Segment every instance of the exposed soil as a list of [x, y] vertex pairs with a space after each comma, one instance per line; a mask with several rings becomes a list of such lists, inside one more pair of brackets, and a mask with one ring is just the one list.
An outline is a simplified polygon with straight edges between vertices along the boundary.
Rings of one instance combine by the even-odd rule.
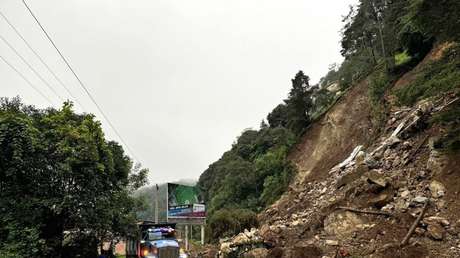
[[[418, 103], [413, 107], [397, 107], [390, 101], [388, 120], [382, 128], [373, 128], [367, 82], [363, 81], [349, 90], [328, 112], [310, 127], [289, 156], [298, 169], [298, 175], [287, 192], [274, 204], [259, 214], [260, 228], [251, 233], [255, 237], [249, 237], [244, 241], [263, 240], [268, 249], [266, 257], [370, 257], [374, 258], [395, 257], [460, 257], [460, 154], [447, 154], [433, 148], [431, 143], [442, 128], [428, 126], [428, 119], [440, 111], [439, 107], [451, 102], [455, 96], [449, 94]], [[393, 87], [403, 87], [413, 81], [418, 70], [431, 60], [438, 58], [449, 45], [439, 45], [412, 71], [402, 77]], [[399, 245], [420, 213], [425, 202], [429, 202], [424, 216], [405, 246]], [[243, 249], [246, 243], [240, 243]]]
[[354, 87], [343, 97], [338, 101], [332, 109], [310, 128], [303, 136], [301, 141], [292, 152], [289, 157], [297, 166], [299, 172], [298, 179], [301, 182], [305, 180], [320, 180], [327, 176], [326, 172], [338, 163], [346, 158], [353, 149], [358, 145], [365, 145], [369, 143], [372, 138], [372, 126], [370, 114], [370, 108], [367, 91], [368, 87], [367, 81], [364, 81]]

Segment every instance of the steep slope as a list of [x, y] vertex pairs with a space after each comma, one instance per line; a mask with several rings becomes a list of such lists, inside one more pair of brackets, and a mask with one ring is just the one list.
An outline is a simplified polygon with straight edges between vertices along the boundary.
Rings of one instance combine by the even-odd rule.
[[306, 178], [310, 179], [321, 179], [328, 175], [321, 172], [326, 171], [343, 159], [358, 145], [364, 145], [371, 141], [372, 133], [372, 126], [370, 118], [370, 109], [367, 91], [368, 88], [367, 81], [364, 81], [354, 87], [341, 99], [336, 103], [332, 109], [328, 112], [306, 132], [301, 141], [296, 147], [289, 157], [297, 166], [299, 173], [298, 182], [302, 183]]
[[[259, 215], [261, 228], [240, 234], [229, 243], [222, 243], [222, 251], [226, 253], [244, 249], [242, 256], [249, 257], [447, 257], [460, 257], [460, 205], [458, 201], [460, 190], [459, 153], [448, 154], [435, 148], [434, 143], [444, 129], [443, 125], [431, 124], [432, 118], [459, 104], [458, 92], [449, 92], [417, 102], [413, 107], [391, 106], [387, 121], [380, 135], [375, 135], [371, 121], [367, 82], [363, 81], [349, 90], [325, 115], [309, 128], [290, 156], [300, 172], [285, 195], [278, 201]], [[444, 52], [442, 45], [434, 49], [419, 66], [396, 83], [396, 87], [404, 87], [416, 77], [417, 71]], [[409, 235], [407, 244], [400, 246], [413, 223], [419, 215], [423, 216], [414, 233]]]

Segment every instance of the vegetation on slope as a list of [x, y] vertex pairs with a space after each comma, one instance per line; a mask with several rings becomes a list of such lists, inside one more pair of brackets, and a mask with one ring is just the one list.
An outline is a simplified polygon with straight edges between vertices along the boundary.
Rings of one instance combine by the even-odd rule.
[[[214, 239], [239, 232], [242, 228], [252, 226], [249, 217], [275, 201], [286, 189], [294, 173], [293, 167], [286, 158], [287, 154], [312, 121], [323, 113], [334, 101], [336, 97], [324, 88], [336, 82], [342, 91], [367, 77], [370, 79], [368, 92], [373, 109], [373, 118], [378, 122], [385, 121], [386, 110], [385, 95], [392, 85], [401, 75], [415, 67], [432, 48], [433, 44], [448, 40], [458, 41], [460, 33], [460, 20], [457, 15], [460, 11], [460, 2], [455, 0], [432, 1], [428, 0], [360, 0], [358, 5], [350, 8], [350, 12], [345, 16], [342, 34], [342, 55], [346, 58], [341, 65], [332, 65], [325, 77], [322, 78], [316, 90], [308, 85], [308, 78], [302, 73], [297, 74], [293, 81], [293, 87], [288, 98], [267, 116], [268, 125], [263, 122], [260, 130], [246, 130], [238, 139], [232, 148], [202, 174], [198, 183], [207, 201], [212, 227], [208, 229]], [[397, 93], [401, 103], [411, 104], [420, 99], [457, 86], [452, 83], [458, 80], [458, 49], [446, 57], [424, 69], [416, 82]]]
[[129, 196], [136, 189], [145, 183], [147, 170], [134, 166], [119, 144], [105, 139], [100, 125], [91, 114], [77, 114], [73, 112], [71, 104], [67, 103], [60, 110], [50, 109], [42, 110], [23, 105], [19, 99], [0, 99], [0, 257], [65, 257], [96, 257], [98, 244], [105, 240], [110, 241], [130, 234], [135, 226], [135, 214], [132, 212], [136, 205], [135, 200]]
[[457, 43], [456, 45], [448, 48], [440, 59], [433, 61], [426, 65], [418, 72], [415, 80], [407, 86], [396, 91], [396, 95], [398, 98], [400, 104], [405, 105], [412, 105], [418, 100], [434, 96], [440, 93], [455, 89], [460, 87], [460, 47]]
[[325, 109], [333, 100], [333, 94], [326, 90], [322, 90], [317, 86], [310, 86], [308, 77], [302, 72], [298, 72], [292, 82], [292, 88], [286, 100], [275, 108], [267, 117], [268, 125], [264, 120], [259, 130], [245, 130], [229, 150], [217, 161], [210, 165], [208, 169], [201, 175], [198, 185], [207, 204], [209, 220], [208, 227], [208, 236], [215, 241], [221, 237], [233, 235], [243, 229], [256, 225], [255, 213], [274, 202], [283, 194], [290, 182], [295, 172], [293, 165], [286, 159], [290, 149], [309, 124], [312, 119]]

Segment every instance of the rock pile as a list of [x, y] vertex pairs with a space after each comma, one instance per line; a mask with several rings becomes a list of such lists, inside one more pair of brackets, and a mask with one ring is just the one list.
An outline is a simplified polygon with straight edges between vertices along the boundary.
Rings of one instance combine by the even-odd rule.
[[283, 257], [294, 257], [293, 253], [300, 247], [313, 246], [332, 254], [339, 252], [357, 253], [361, 256], [386, 257], [393, 248], [388, 247], [399, 244], [413, 222], [420, 213], [424, 204], [430, 202], [427, 213], [409, 240], [410, 246], [420, 246], [417, 250], [424, 253], [435, 242], [443, 241], [437, 245], [449, 247], [447, 253], [451, 257], [460, 257], [460, 235], [457, 227], [451, 223], [444, 198], [448, 191], [444, 184], [436, 178], [443, 165], [443, 156], [431, 147], [429, 134], [426, 129], [429, 118], [451, 102], [450, 97], [435, 101], [423, 101], [414, 108], [403, 108], [392, 112], [385, 128], [385, 135], [369, 147], [357, 146], [344, 161], [338, 164], [331, 169], [327, 178], [315, 181], [306, 181], [302, 187], [291, 189], [287, 199], [286, 209], [279, 209], [280, 205], [275, 205], [260, 215], [263, 224], [258, 233], [263, 240], [273, 246], [283, 247]]

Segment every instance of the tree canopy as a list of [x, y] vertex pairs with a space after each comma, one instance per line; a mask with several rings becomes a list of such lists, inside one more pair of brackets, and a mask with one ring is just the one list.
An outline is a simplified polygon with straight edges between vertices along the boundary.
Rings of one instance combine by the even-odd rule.
[[136, 203], [130, 195], [134, 189], [145, 183], [147, 171], [139, 166], [135, 166], [119, 144], [105, 139], [100, 123], [90, 114], [76, 114], [72, 109], [72, 103], [65, 103], [60, 110], [50, 109], [43, 110], [22, 104], [19, 99], [0, 99], [0, 222], [0, 257], [62, 257], [64, 250], [67, 256], [94, 257], [98, 243], [106, 239], [112, 240], [130, 233], [133, 229], [135, 217], [132, 211]]

